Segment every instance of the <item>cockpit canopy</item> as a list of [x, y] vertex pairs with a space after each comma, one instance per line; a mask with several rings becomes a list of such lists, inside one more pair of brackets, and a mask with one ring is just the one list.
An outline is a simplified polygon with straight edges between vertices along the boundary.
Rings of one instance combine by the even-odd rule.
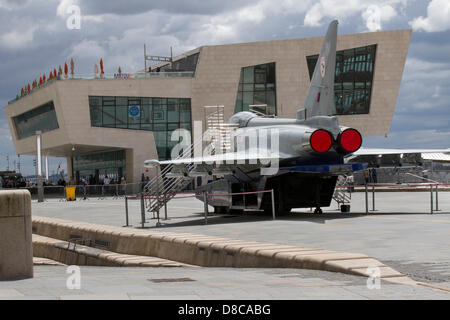
[[235, 114], [229, 119], [228, 123], [238, 125], [238, 127], [246, 127], [249, 121], [254, 118], [259, 116], [254, 113], [247, 111], [242, 111], [244, 112], [239, 112]]

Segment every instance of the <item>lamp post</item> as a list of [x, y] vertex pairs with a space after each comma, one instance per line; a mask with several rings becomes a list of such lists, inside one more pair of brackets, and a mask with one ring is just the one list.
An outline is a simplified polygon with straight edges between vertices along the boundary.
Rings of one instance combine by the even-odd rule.
[[38, 202], [42, 202], [44, 201], [44, 197], [42, 175], [41, 153], [41, 137], [42, 131], [36, 131], [37, 151], [37, 159], [36, 163], [37, 167], [37, 180], [38, 198]]

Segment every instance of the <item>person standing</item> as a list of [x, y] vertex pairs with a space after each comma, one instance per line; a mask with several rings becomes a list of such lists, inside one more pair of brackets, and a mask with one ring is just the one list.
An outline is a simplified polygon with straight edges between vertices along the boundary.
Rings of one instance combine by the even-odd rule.
[[364, 171], [364, 176], [365, 184], [368, 184], [369, 180], [369, 170], [367, 169], [365, 170]]
[[372, 172], [372, 181], [373, 183], [377, 183], [377, 172], [375, 168], [373, 168], [371, 174]]
[[141, 178], [141, 190], [142, 192], [146, 183], [146, 178], [144, 173], [142, 173]]

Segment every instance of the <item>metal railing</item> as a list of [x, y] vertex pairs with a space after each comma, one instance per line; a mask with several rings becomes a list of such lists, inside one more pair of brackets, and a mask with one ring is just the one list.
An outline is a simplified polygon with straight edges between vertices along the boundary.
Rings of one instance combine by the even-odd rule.
[[[115, 184], [103, 185], [78, 185], [56, 186], [43, 186], [45, 200], [46, 199], [59, 199], [62, 201], [66, 201], [66, 187], [75, 187], [75, 196], [77, 200], [83, 199], [87, 200], [91, 198], [103, 199], [110, 198], [117, 199], [129, 195], [136, 195], [140, 193], [146, 182], [140, 183]], [[37, 186], [21, 188], [29, 190], [31, 195], [32, 200], [36, 200], [38, 196], [38, 190]]]
[[[369, 215], [369, 211], [377, 211], [375, 207], [376, 192], [383, 192], [404, 191], [429, 192], [430, 194], [430, 205], [429, 210], [430, 214], [440, 211], [439, 206], [439, 189], [447, 191], [450, 191], [450, 184], [440, 183], [436, 183], [394, 184], [385, 184], [379, 183], [381, 184], [348, 185], [337, 185], [336, 188], [346, 188], [353, 187], [355, 192], [364, 192], [365, 213]], [[369, 209], [369, 193], [371, 193], [372, 201], [372, 209]]]
[[[274, 190], [265, 190], [244, 192], [232, 193], [210, 193], [204, 190], [202, 191], [177, 192], [161, 194], [146, 195], [142, 194], [137, 196], [125, 196], [125, 223], [124, 227], [131, 227], [129, 217], [129, 207], [128, 200], [140, 200], [140, 212], [141, 220], [140, 222], [141, 228], [145, 228], [146, 219], [145, 212], [145, 204], [144, 206], [145, 199], [165, 199], [169, 200], [174, 199], [197, 198], [201, 197], [204, 204], [204, 224], [207, 225], [208, 221], [209, 211], [208, 207], [210, 198], [216, 196], [229, 196], [255, 194], [270, 193], [271, 203], [272, 219], [276, 220]], [[156, 227], [161, 227], [159, 210], [153, 219], [157, 219]], [[165, 206], [165, 216], [164, 220], [169, 220], [167, 206]]]
[[8, 101], [8, 105], [24, 97], [33, 93], [33, 92], [50, 84], [57, 80], [91, 80], [114, 79], [118, 80], [129, 79], [137, 79], [160, 78], [190, 78], [194, 77], [195, 73], [194, 71], [180, 71], [178, 72], [158, 72], [126, 73], [106, 73], [102, 75], [98, 74], [82, 74], [70, 75], [69, 74], [67, 78], [62, 75], [47, 81], [39, 86], [34, 88], [29, 92], [19, 96], [12, 100]]

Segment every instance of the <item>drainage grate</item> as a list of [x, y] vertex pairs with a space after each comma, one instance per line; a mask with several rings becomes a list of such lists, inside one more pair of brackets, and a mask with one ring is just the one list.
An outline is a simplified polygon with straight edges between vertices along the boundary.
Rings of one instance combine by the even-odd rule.
[[102, 247], [109, 248], [110, 246], [110, 242], [96, 239], [94, 242], [96, 246], [100, 246]]
[[70, 234], [69, 237], [69, 241], [72, 240], [78, 239], [82, 239], [82, 236], [74, 234]]
[[165, 278], [161, 279], [146, 279], [149, 281], [156, 283], [165, 283], [182, 282], [187, 282], [196, 281], [196, 280], [189, 278], [170, 278], [164, 279]]

